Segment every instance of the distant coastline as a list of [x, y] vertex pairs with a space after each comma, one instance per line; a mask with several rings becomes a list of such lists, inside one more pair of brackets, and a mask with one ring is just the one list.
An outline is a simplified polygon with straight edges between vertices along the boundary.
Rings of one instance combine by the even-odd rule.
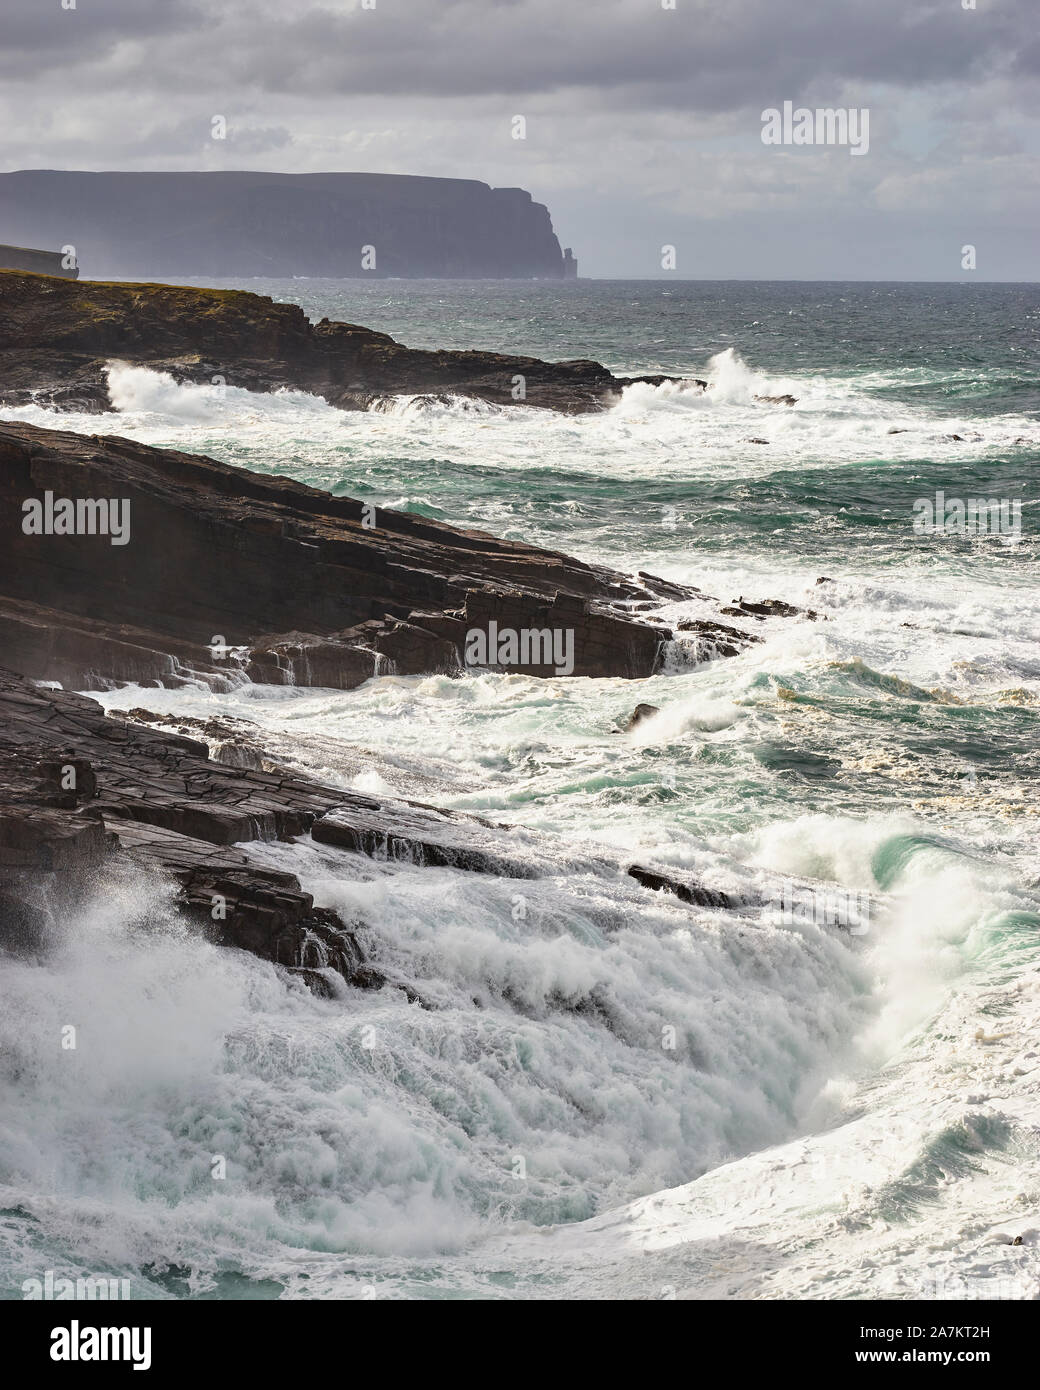
[[495, 188], [476, 180], [359, 173], [286, 174], [257, 171], [160, 173], [21, 170], [0, 175], [0, 204], [4, 209], [2, 234], [8, 241], [30, 246], [73, 246], [81, 268], [94, 277], [151, 278], [168, 276], [295, 275], [353, 278], [575, 278], [578, 266], [570, 248], [561, 248], [547, 208], [522, 188]]

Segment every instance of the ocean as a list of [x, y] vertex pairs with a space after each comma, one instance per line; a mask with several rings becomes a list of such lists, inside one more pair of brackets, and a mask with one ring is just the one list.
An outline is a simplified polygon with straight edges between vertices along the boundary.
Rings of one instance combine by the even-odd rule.
[[[0, 963], [0, 1292], [15, 1299], [29, 1273], [130, 1278], [135, 1298], [417, 1299], [1034, 1299], [1040, 1296], [1040, 610], [1040, 289], [1037, 285], [696, 282], [369, 282], [302, 280], [232, 282], [324, 316], [367, 324], [417, 347], [472, 348], [601, 361], [618, 373], [683, 373], [712, 381], [710, 392], [636, 384], [610, 411], [577, 417], [469, 401], [396, 400], [389, 408], [346, 414], [309, 395], [181, 385], [148, 369], [112, 364], [113, 413], [99, 418], [25, 406], [4, 417], [176, 447], [376, 503], [694, 585], [721, 601], [777, 599], [818, 615], [770, 619], [742, 655], [701, 664], [678, 642], [664, 673], [642, 681], [486, 675], [378, 678], [351, 692], [243, 685], [230, 694], [134, 687], [94, 694], [110, 709], [251, 720], [273, 757], [336, 785], [477, 812], [520, 827], [535, 877], [523, 881], [364, 860], [310, 841], [250, 846], [257, 862], [294, 872], [318, 901], [358, 921], [373, 963], [412, 983], [429, 1009], [393, 990], [322, 1001], [260, 959], [204, 944], [176, 917], [169, 884], [115, 874], [41, 960]], [[680, 868], [748, 902], [733, 912], [694, 907], [603, 869], [604, 856]], [[1018, 502], [1021, 526], [997, 535], [913, 524], [934, 497]], [[869, 907], [862, 920], [785, 910], [778, 896], [786, 883]], [[661, 711], [625, 735], [616, 726], [640, 702]], [[84, 1041], [71, 1053], [54, 1041], [71, 1021]], [[696, 600], [663, 609], [666, 619], [703, 615]]]

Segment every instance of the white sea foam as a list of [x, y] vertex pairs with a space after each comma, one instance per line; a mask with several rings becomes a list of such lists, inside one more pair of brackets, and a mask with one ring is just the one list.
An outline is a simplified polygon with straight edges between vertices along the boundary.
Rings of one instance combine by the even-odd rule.
[[[213, 448], [215, 432], [228, 433], [245, 449], [262, 445], [266, 455], [293, 457], [305, 442], [318, 469], [346, 448], [357, 465], [385, 458], [387, 449], [419, 464], [446, 447], [461, 467], [527, 468], [532, 457], [563, 473], [589, 465], [608, 476], [654, 478], [708, 477], [740, 460], [743, 467], [808, 469], [861, 459], [866, 448], [875, 459], [897, 461], [931, 455], [966, 460], [1040, 438], [1032, 417], [1005, 415], [971, 421], [937, 416], [866, 389], [862, 377], [771, 377], [750, 367], [732, 347], [690, 373], [712, 380], [711, 390], [668, 383], [627, 387], [612, 410], [573, 418], [527, 405], [499, 406], [460, 397], [403, 396], [383, 402], [368, 412], [340, 412], [316, 397], [297, 391], [251, 392], [235, 385], [176, 383], [169, 374], [113, 360], [108, 369], [112, 414], [98, 417], [33, 406], [2, 409], [3, 417], [86, 432], [116, 433], [191, 449]], [[795, 395], [795, 406], [756, 400], [755, 396]]]

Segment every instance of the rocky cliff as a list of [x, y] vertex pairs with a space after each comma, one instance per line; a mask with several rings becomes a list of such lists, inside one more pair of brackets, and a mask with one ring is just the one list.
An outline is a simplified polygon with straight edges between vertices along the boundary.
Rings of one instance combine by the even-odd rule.
[[75, 266], [65, 267], [63, 252], [42, 250], [18, 246], [0, 245], [0, 269], [19, 270], [45, 275], [77, 280], [79, 272]]
[[547, 209], [521, 188], [494, 189], [479, 181], [360, 173], [283, 174], [254, 171], [159, 173], [26, 170], [0, 175], [0, 236], [31, 245], [75, 245], [80, 266], [91, 276], [205, 276], [220, 277], [263, 276], [491, 278], [565, 277], [564, 259]]
[[[322, 785], [273, 761], [240, 720], [170, 720], [140, 707], [115, 720], [82, 691], [131, 682], [148, 685], [202, 684], [219, 691], [249, 681], [349, 689], [378, 674], [458, 673], [479, 667], [541, 676], [646, 677], [658, 671], [674, 632], [653, 610], [672, 600], [691, 600], [704, 615], [675, 623], [697, 660], [731, 656], [759, 639], [754, 632], [717, 622], [718, 605], [698, 591], [643, 574], [632, 577], [536, 547], [327, 494], [283, 478], [256, 475], [215, 461], [110, 436], [67, 433], [0, 421], [0, 949], [40, 954], [84, 901], [106, 893], [121, 872], [158, 874], [198, 929], [223, 945], [255, 952], [326, 996], [352, 988], [400, 988], [419, 1006], [430, 1007], [373, 954], [369, 925], [316, 903], [292, 874], [266, 868], [250, 845], [308, 835], [332, 852], [522, 878], [560, 872], [559, 846], [536, 860], [527, 832], [410, 800], [377, 798]], [[552, 364], [480, 353], [414, 353], [381, 334], [346, 324], [310, 324], [300, 309], [256, 296], [150, 285], [84, 285], [42, 276], [0, 272], [0, 398], [61, 400], [105, 409], [105, 363], [114, 356], [170, 370], [180, 379], [204, 381], [217, 372], [255, 390], [293, 384], [355, 409], [379, 396], [435, 388], [501, 398], [518, 370], [544, 406], [593, 409], [622, 385], [595, 362]], [[740, 904], [672, 869], [599, 857], [581, 862], [581, 872], [628, 875], [644, 887], [708, 909]], [[775, 607], [741, 603], [726, 614], [765, 623]]]

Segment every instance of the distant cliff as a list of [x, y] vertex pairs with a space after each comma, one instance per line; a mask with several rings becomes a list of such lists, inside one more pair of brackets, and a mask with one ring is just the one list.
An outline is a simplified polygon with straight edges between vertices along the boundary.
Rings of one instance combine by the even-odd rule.
[[568, 277], [576, 273], [576, 263], [563, 257], [547, 208], [520, 188], [496, 189], [474, 180], [349, 173], [287, 174], [244, 171], [161, 173], [26, 170], [0, 175], [0, 236], [12, 242], [75, 247], [82, 273], [90, 277], [255, 276], [490, 278]]
[[47, 251], [18, 246], [0, 245], [0, 269], [20, 270], [68, 279], [77, 279], [78, 269], [65, 267], [63, 253], [59, 251]]

